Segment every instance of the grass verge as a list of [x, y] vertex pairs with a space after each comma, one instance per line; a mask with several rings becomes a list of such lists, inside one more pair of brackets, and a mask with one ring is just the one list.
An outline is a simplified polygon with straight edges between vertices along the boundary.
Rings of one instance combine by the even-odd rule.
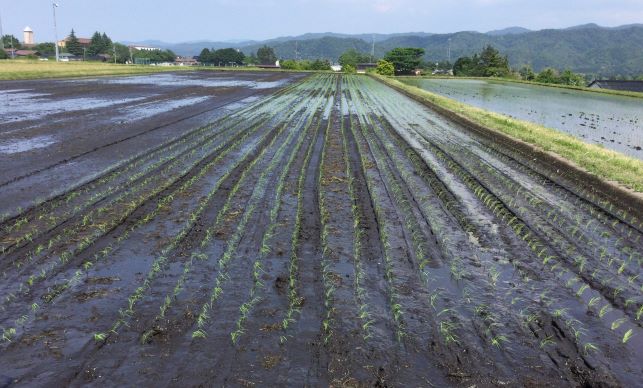
[[184, 67], [168, 67], [137, 65], [128, 65], [93, 62], [63, 62], [12, 60], [0, 61], [0, 80], [17, 80], [34, 79], [57, 78], [66, 78], [92, 76], [121, 75], [154, 73], [168, 71], [173, 71], [188, 70]]
[[535, 146], [541, 149], [555, 154], [598, 177], [604, 180], [615, 182], [639, 193], [643, 193], [643, 161], [629, 157], [614, 151], [599, 146], [586, 143], [567, 134], [529, 122], [513, 119], [507, 116], [479, 109], [456, 101], [403, 83], [397, 80], [377, 75], [372, 75], [378, 80], [423, 102], [445, 109], [465, 119]]
[[100, 76], [129, 75], [165, 72], [208, 70], [206, 71], [239, 71], [246, 72], [250, 71], [265, 72], [293, 72], [312, 73], [310, 71], [272, 69], [253, 67], [201, 67], [161, 66], [139, 65], [129, 65], [93, 62], [65, 62], [22, 60], [2, 60], [0, 64], [0, 80], [19, 80], [65, 78]]

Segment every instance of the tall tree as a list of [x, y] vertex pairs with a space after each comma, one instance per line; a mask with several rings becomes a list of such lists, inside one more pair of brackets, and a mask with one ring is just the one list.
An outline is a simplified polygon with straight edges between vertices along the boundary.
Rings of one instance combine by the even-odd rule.
[[273, 48], [265, 45], [264, 46], [258, 49], [257, 52], [257, 57], [260, 64], [265, 65], [274, 65], [277, 60], [277, 58]]
[[372, 60], [370, 54], [361, 53], [354, 49], [349, 49], [341, 54], [338, 61], [341, 66], [344, 67], [348, 65], [353, 66], [351, 67], [356, 68], [358, 63], [368, 63]]
[[480, 54], [480, 60], [479, 64], [482, 76], [489, 77], [506, 77], [510, 72], [509, 64], [507, 57], [500, 55], [499, 51], [490, 45], [487, 45]]
[[393, 64], [385, 60], [380, 60], [377, 62], [376, 73], [377, 73], [381, 75], [388, 76], [393, 76], [395, 73], [395, 68]]
[[408, 47], [406, 48], [395, 48], [387, 53], [384, 58], [387, 62], [393, 63], [396, 74], [411, 74], [416, 69], [420, 67], [422, 61], [421, 59], [425, 52], [425, 49]]
[[72, 29], [70, 34], [67, 39], [66, 45], [66, 49], [70, 54], [77, 55], [83, 55], [84, 51], [77, 37], [76, 37], [74, 29]]
[[507, 57], [500, 55], [499, 51], [490, 45], [489, 45], [484, 48], [480, 54], [474, 54], [473, 57], [462, 57], [458, 59], [454, 65], [453, 71], [456, 76], [492, 77], [507, 77], [511, 72]]
[[100, 54], [112, 54], [113, 48], [113, 44], [111, 39], [105, 33], [101, 33], [97, 31], [92, 36], [89, 48], [87, 49], [88, 54], [94, 56]]
[[212, 52], [211, 57], [213, 63], [215, 64], [230, 65], [230, 64], [239, 65], [243, 64], [245, 56], [243, 53], [233, 48], [224, 48]]
[[21, 49], [22, 47], [21, 43], [20, 42], [15, 36], [11, 35], [3, 35], [2, 39], [5, 49], [9, 49], [13, 47], [15, 49]]
[[204, 48], [201, 52], [198, 57], [200, 62], [203, 63], [212, 63], [211, 52], [208, 48]]

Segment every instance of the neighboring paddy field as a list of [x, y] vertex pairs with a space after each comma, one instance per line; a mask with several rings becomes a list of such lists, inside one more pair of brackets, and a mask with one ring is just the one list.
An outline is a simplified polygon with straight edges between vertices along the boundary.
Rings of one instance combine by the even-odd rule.
[[0, 275], [0, 376], [26, 385], [337, 386], [636, 386], [643, 379], [642, 284], [643, 223], [639, 207], [598, 191], [571, 171], [559, 170], [465, 128], [367, 76], [198, 72], [82, 81], [20, 81], [0, 83], [1, 98], [17, 98], [0, 126]]
[[588, 143], [599, 145], [607, 149], [613, 150], [643, 161], [643, 94], [637, 97], [537, 85], [495, 80], [469, 79], [422, 79], [409, 77], [400, 79], [405, 83], [483, 109], [507, 115], [514, 118], [528, 121], [569, 134]]

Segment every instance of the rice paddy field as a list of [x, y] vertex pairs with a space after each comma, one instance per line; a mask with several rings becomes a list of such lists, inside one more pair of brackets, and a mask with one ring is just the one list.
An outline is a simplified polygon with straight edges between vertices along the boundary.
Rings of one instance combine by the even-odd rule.
[[190, 72], [67, 81], [11, 81], [0, 83], [0, 97], [6, 101], [0, 135], [0, 386], [307, 386], [452, 387], [639, 386], [643, 378], [642, 290], [643, 210], [634, 203], [599, 190], [570, 170], [561, 170], [463, 126], [368, 76], [320, 74]]

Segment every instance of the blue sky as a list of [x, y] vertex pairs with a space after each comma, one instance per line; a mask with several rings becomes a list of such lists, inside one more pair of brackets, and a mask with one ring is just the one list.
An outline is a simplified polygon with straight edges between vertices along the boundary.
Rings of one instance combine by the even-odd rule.
[[[512, 26], [521, 26], [532, 29], [559, 28], [592, 22], [607, 26], [614, 26], [632, 23], [643, 23], [643, 0], [440, 0], [197, 0], [167, 1], [161, 0], [57, 0], [61, 6], [58, 10], [58, 32], [61, 39], [74, 27], [80, 37], [88, 37], [96, 30], [105, 32], [115, 40], [139, 40], [152, 39], [174, 42], [205, 40], [265, 39], [288, 35], [297, 35], [308, 32], [385, 33], [419, 31], [440, 33], [455, 32], [465, 30], [485, 31]], [[54, 41], [52, 6], [50, 0], [1, 0], [0, 4], [3, 32], [13, 34], [22, 39], [22, 31], [27, 24], [34, 30], [36, 41]]]

